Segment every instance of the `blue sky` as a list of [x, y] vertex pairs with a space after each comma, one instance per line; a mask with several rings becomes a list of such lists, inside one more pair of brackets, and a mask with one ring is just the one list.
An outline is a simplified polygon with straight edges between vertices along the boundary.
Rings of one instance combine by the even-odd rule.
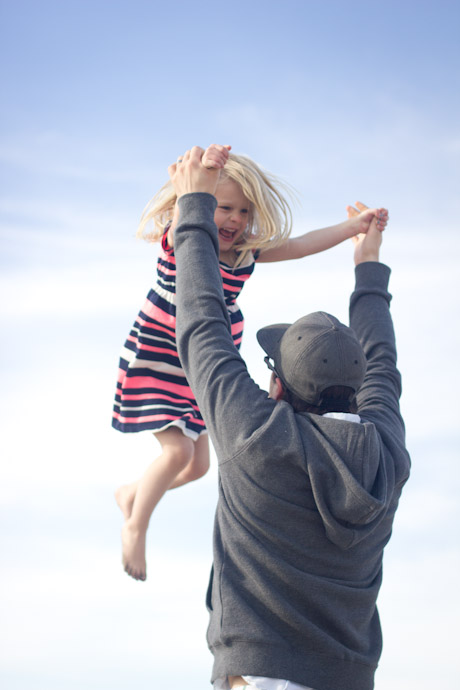
[[[229, 143], [293, 185], [298, 193], [294, 234], [342, 220], [346, 205], [357, 199], [391, 209], [381, 258], [392, 267], [393, 308], [404, 387], [402, 403], [414, 465], [386, 555], [380, 608], [384, 631], [384, 650], [375, 690], [426, 690], [457, 685], [459, 672], [455, 643], [459, 612], [456, 576], [459, 568], [458, 529], [458, 352], [460, 347], [458, 258], [460, 203], [459, 30], [460, 9], [457, 2], [301, 1], [161, 4], [157, 2], [3, 0], [0, 4], [1, 91], [0, 174], [2, 365], [2, 483], [2, 613], [0, 677], [6, 690], [152, 688], [200, 690], [208, 684], [211, 661], [204, 639], [207, 617], [203, 604], [211, 558], [211, 537], [216, 481], [215, 465], [201, 482], [168, 494], [155, 512], [148, 537], [148, 582], [134, 583], [121, 571], [119, 545], [121, 519], [112, 497], [114, 487], [139, 475], [158, 451], [150, 435], [123, 436], [109, 428], [118, 352], [153, 278], [156, 248], [133, 239], [142, 208], [166, 178], [167, 165], [192, 144]], [[264, 387], [268, 378], [254, 335], [258, 327], [322, 308], [345, 320], [353, 278], [351, 246], [345, 245], [289, 265], [260, 265], [239, 299], [247, 320], [243, 352], [253, 377]]]

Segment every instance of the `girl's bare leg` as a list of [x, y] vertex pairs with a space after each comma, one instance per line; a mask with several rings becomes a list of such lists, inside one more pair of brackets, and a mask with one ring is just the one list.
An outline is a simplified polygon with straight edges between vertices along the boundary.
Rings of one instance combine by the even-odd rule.
[[[207, 434], [202, 434], [194, 444], [194, 454], [192, 459], [182, 471], [178, 474], [169, 488], [174, 489], [196, 480], [205, 475], [209, 468], [209, 444]], [[130, 484], [124, 485], [118, 488], [115, 492], [115, 497], [126, 521], [130, 518], [139, 480]]]
[[[154, 509], [166, 491], [173, 486], [178, 486], [186, 482], [185, 473], [181, 482], [177, 484], [177, 477], [181, 475], [189, 464], [193, 464], [196, 444], [176, 427], [172, 427], [155, 435], [162, 446], [162, 453], [149, 467], [139, 482], [121, 487], [116, 493], [117, 501], [125, 516], [126, 520], [122, 530], [122, 540], [123, 564], [126, 572], [136, 579], [145, 580], [146, 576], [145, 547], [145, 539], [150, 517]], [[187, 481], [191, 481], [193, 473], [198, 479], [198, 469], [203, 467], [203, 460], [197, 460], [195, 470]], [[200, 458], [203, 453], [197, 453]]]
[[210, 465], [209, 454], [209, 444], [207, 434], [202, 434], [194, 444], [194, 454], [192, 459], [187, 465], [176, 477], [169, 489], [174, 489], [196, 480], [204, 476], [208, 470]]
[[[174, 489], [196, 480], [204, 476], [208, 470], [210, 465], [209, 456], [209, 444], [207, 435], [203, 434], [194, 444], [194, 454], [193, 458], [184, 469], [176, 477], [169, 489]], [[139, 481], [121, 486], [115, 492], [115, 498], [126, 520], [131, 516], [132, 509]]]
[[130, 484], [124, 485], [119, 487], [115, 492], [115, 497], [116, 501], [122, 512], [125, 520], [128, 520], [131, 515], [133, 504], [139, 481], [137, 481]]

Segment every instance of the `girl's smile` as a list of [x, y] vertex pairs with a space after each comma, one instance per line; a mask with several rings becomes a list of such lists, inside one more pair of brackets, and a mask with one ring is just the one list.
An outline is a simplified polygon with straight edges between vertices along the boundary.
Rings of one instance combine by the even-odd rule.
[[246, 229], [249, 219], [250, 203], [244, 195], [240, 186], [232, 180], [228, 179], [218, 185], [216, 192], [217, 206], [214, 217], [215, 222], [218, 228], [218, 232], [220, 251], [223, 252], [229, 251], [237, 242]]

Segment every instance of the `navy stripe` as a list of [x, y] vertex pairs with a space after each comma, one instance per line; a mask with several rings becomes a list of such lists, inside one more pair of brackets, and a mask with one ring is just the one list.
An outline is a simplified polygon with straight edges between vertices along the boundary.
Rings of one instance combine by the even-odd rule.
[[[123, 408], [122, 412], [118, 411], [121, 416], [128, 418], [138, 418], [154, 416], [169, 415], [174, 417], [174, 412], [181, 412], [181, 416], [188, 414], [195, 416], [197, 412], [187, 404], [181, 407], [176, 407], [176, 410], [172, 410], [171, 407], [159, 407], [154, 409], [144, 410], [137, 409], [131, 410], [127, 410]], [[165, 420], [161, 420], [161, 424], [165, 425]]]
[[[168, 382], [179, 385], [188, 385], [185, 375], [174, 375], [172, 374], [154, 370], [146, 367], [137, 367], [135, 368], [128, 368], [127, 373], [127, 377], [146, 377], [158, 379], [158, 380]], [[140, 390], [138, 387], [134, 390]]]
[[[112, 427], [125, 433], [132, 433], [146, 430], [155, 431], [159, 431], [165, 428], [168, 424], [170, 425], [174, 420], [167, 421], [163, 420], [156, 422], [151, 421], [142, 423], [123, 423], [113, 418], [112, 421]], [[206, 428], [201, 424], [196, 423], [191, 419], [187, 418], [185, 421], [187, 428], [197, 433], [200, 433]]]
[[155, 355], [155, 358], [161, 357], [164, 353], [155, 353], [143, 348], [142, 345], [150, 347], [158, 347], [164, 349], [169, 350], [171, 354], [176, 354], [177, 357], [176, 349], [173, 344], [167, 342], [163, 343], [156, 341], [152, 341], [152, 339], [141, 336], [136, 336], [136, 343], [130, 340], [126, 341], [125, 347], [133, 352], [137, 352], [143, 356], [140, 357], [150, 359], [150, 355]]
[[175, 271], [176, 269], [176, 265], [175, 256], [173, 255], [171, 256], [172, 260], [171, 261], [164, 257], [168, 256], [166, 255], [159, 257], [157, 265], [157, 273], [162, 273], [161, 269], [163, 266], [167, 270]]
[[[147, 297], [150, 302], [167, 314], [175, 316], [176, 314], [176, 308], [175, 304], [170, 303], [158, 294], [151, 290]], [[150, 317], [149, 319], [151, 322], [152, 320]]]
[[[127, 346], [127, 349], [129, 349], [136, 353], [137, 359], [141, 359], [150, 362], [163, 362], [171, 366], [181, 368], [180, 360], [177, 354], [170, 354], [150, 352], [134, 347], [132, 348]], [[127, 371], [127, 375], [135, 376], [139, 376], [139, 368], [136, 367]], [[152, 369], [146, 369], [149, 373], [144, 375], [152, 376]]]

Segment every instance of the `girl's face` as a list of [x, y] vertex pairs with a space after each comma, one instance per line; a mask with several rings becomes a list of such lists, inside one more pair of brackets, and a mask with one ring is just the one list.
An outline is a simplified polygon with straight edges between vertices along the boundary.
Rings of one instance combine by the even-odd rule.
[[215, 212], [214, 219], [218, 229], [219, 246], [221, 252], [229, 251], [237, 242], [247, 227], [249, 219], [250, 203], [244, 195], [240, 186], [230, 178], [218, 184], [215, 194], [218, 204]]

